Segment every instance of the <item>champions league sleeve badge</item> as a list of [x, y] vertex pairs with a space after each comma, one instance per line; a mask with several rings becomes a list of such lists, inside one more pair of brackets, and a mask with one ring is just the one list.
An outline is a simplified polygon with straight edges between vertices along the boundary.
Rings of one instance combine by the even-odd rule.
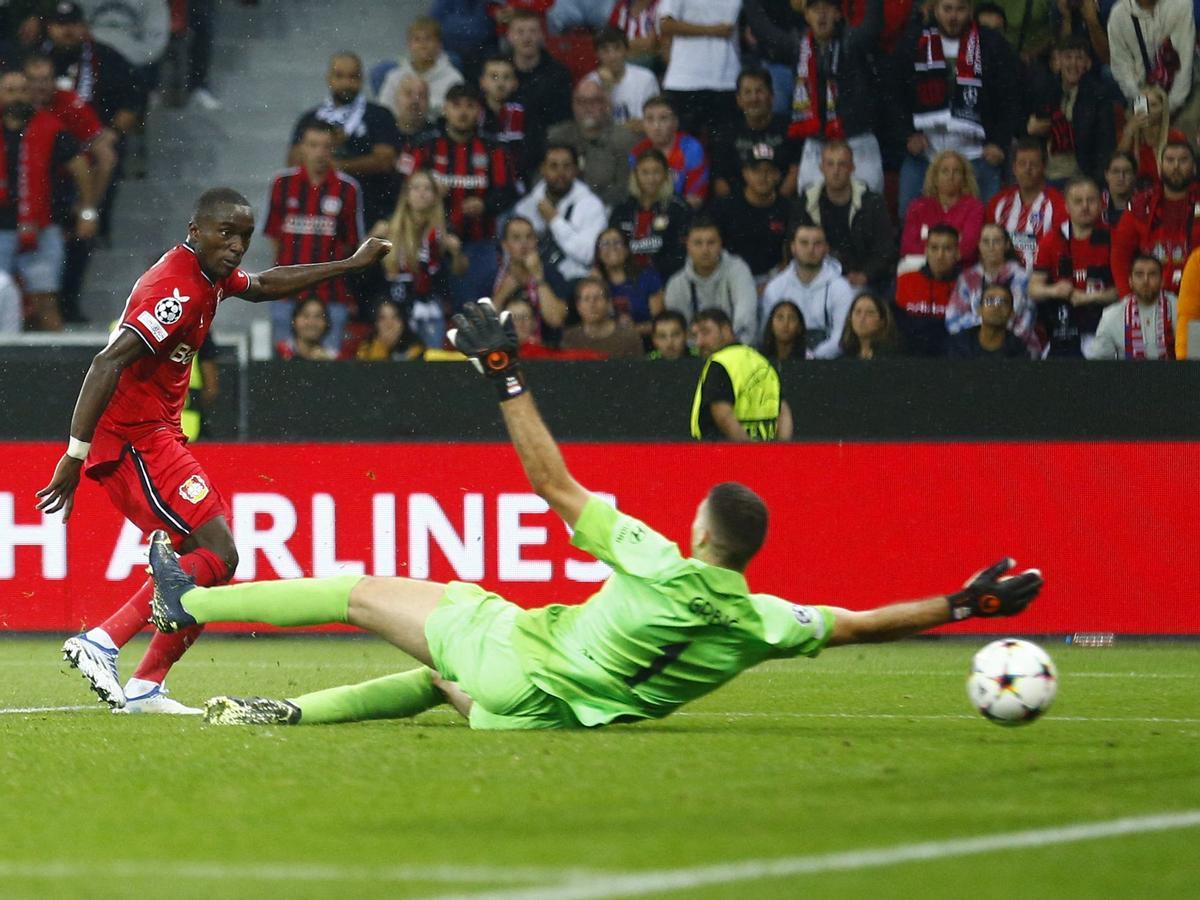
[[164, 325], [169, 325], [175, 323], [181, 318], [183, 311], [183, 304], [189, 300], [189, 296], [181, 295], [178, 288], [175, 288], [171, 296], [160, 299], [156, 304], [154, 310], [155, 318]]

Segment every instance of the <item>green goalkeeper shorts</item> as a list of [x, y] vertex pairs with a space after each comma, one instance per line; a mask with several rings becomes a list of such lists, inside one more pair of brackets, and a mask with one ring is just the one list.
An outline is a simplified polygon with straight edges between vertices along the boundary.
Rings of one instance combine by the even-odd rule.
[[457, 683], [473, 700], [469, 720], [472, 729], [507, 730], [582, 727], [566, 703], [535, 686], [525, 673], [512, 642], [513, 627], [521, 611], [518, 606], [473, 584], [450, 582], [440, 602], [425, 623], [425, 634], [435, 668], [443, 678]]

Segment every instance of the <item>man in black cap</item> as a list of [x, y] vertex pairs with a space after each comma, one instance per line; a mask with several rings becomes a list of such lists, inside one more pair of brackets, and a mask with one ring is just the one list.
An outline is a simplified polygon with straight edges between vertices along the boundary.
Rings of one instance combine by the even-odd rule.
[[110, 46], [92, 39], [80, 5], [72, 0], [60, 0], [46, 18], [46, 40], [39, 49], [53, 60], [59, 89], [75, 91], [82, 100], [95, 108], [103, 124], [127, 136], [136, 125], [140, 83], [132, 68], [122, 55]]
[[760, 292], [770, 278], [783, 264], [783, 252], [790, 206], [779, 194], [779, 185], [783, 174], [778, 163], [776, 150], [767, 142], [750, 147], [740, 171], [741, 190], [719, 201], [714, 209], [714, 218], [719, 224], [725, 248], [745, 260], [750, 268]]
[[[38, 49], [52, 61], [57, 89], [74, 92], [85, 103], [90, 105], [112, 137], [108, 139], [115, 145], [119, 159], [125, 156], [131, 135], [138, 131], [138, 111], [145, 106], [145, 86], [128, 61], [114, 48], [91, 37], [81, 6], [72, 0], [59, 0], [45, 19], [46, 39]], [[90, 235], [74, 231], [67, 234], [62, 287], [63, 313], [68, 321], [84, 321], [78, 306], [80, 289], [89, 263], [93, 243]], [[99, 233], [106, 236], [109, 230], [110, 213], [122, 171], [120, 162], [104, 193], [96, 198]]]

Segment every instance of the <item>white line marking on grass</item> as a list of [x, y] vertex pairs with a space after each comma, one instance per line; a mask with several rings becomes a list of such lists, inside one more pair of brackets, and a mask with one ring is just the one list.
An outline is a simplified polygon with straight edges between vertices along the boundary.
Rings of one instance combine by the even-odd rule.
[[25, 714], [33, 714], [53, 712], [98, 711], [108, 711], [109, 707], [92, 704], [88, 705], [60, 706], [56, 707], [34, 707], [0, 708], [0, 715]]
[[[978, 720], [980, 716], [968, 714], [911, 714], [895, 713], [891, 714], [873, 713], [769, 712], [733, 711], [722, 712], [686, 711], [672, 714], [671, 718], [683, 717], [732, 718], [789, 718], [844, 719], [917, 720]], [[1200, 724], [1200, 718], [1188, 717], [1111, 717], [1065, 716], [1047, 714], [1043, 721], [1137, 723]]]
[[83, 863], [71, 861], [51, 860], [44, 862], [0, 861], [0, 880], [17, 878], [53, 880], [80, 878], [185, 878], [217, 882], [246, 881], [289, 882], [387, 882], [510, 883], [594, 881], [610, 874], [596, 870], [543, 867], [460, 866], [448, 865], [375, 867], [312, 863], [285, 863], [239, 864], [175, 861], [158, 858], [152, 860], [102, 861]]
[[536, 888], [443, 896], [440, 900], [584, 900], [694, 889], [707, 886], [764, 879], [881, 867], [917, 861], [931, 861], [1022, 848], [1035, 848], [1128, 835], [1166, 831], [1200, 826], [1200, 809], [1180, 812], [1125, 818], [1085, 824], [1011, 832], [982, 836], [769, 860], [756, 860], [707, 866], [616, 874], [586, 883], [559, 883]]
[[[761, 666], [741, 673], [757, 675], [803, 674], [815, 678], [848, 676], [859, 677], [965, 677], [966, 669], [942, 670], [842, 670], [820, 671], [812, 669], [803, 672], [799, 669], [789, 670], [782, 666], [774, 665], [765, 667]], [[1083, 672], [1071, 671], [1063, 672], [1060, 668], [1060, 676], [1071, 679], [1080, 678], [1189, 679], [1196, 678], [1195, 674], [1185, 673], [1125, 672]]]

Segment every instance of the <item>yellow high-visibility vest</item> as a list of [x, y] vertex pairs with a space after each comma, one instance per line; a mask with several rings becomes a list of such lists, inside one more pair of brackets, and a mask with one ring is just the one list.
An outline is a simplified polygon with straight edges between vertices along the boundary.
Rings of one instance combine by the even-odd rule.
[[691, 419], [691, 437], [701, 440], [700, 417], [704, 385], [712, 362], [720, 363], [729, 375], [734, 391], [734, 415], [753, 441], [775, 440], [781, 404], [781, 392], [779, 376], [768, 360], [756, 350], [741, 344], [732, 344], [712, 354], [706, 362], [700, 376], [693, 401]]

